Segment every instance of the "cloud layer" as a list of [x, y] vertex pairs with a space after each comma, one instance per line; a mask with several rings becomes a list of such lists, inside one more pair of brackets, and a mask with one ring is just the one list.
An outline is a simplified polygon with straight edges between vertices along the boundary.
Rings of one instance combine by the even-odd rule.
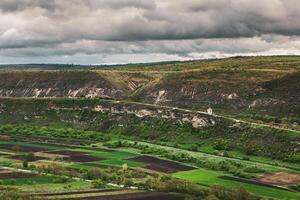
[[270, 54], [299, 54], [300, 48], [300, 14], [299, 10], [300, 4], [299, 0], [271, 0], [261, 0], [254, 3], [250, 0], [202, 0], [198, 1], [190, 0], [74, 0], [67, 1], [54, 0], [0, 0], [0, 63], [39, 62], [74, 62], [94, 64], [99, 63], [137, 62], [176, 59], [194, 59], [206, 57], [219, 57], [235, 55]]

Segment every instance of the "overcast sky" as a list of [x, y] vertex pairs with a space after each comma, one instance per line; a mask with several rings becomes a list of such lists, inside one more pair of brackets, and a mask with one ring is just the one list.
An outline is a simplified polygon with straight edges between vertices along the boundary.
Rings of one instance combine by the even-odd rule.
[[221, 57], [240, 55], [249, 55], [300, 54], [300, 0], [261, 0], [257, 1], [249, 0], [0, 0], [0, 63], [4, 64], [13, 63], [66, 63], [89, 64], [148, 62], [167, 60], [179, 60]]

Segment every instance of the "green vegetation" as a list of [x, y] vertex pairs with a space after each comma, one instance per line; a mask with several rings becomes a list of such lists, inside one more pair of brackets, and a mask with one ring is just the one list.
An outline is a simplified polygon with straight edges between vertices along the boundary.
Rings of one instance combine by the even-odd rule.
[[205, 186], [220, 185], [227, 186], [233, 188], [238, 188], [242, 187], [246, 189], [247, 191], [263, 196], [286, 199], [296, 199], [300, 198], [300, 194], [298, 193], [291, 192], [285, 191], [280, 191], [277, 189], [260, 186], [257, 185], [238, 182], [233, 181], [229, 180], [225, 180], [218, 177], [225, 175], [224, 173], [208, 170], [201, 169], [197, 169], [197, 170], [175, 173], [174, 176], [175, 177], [191, 181]]
[[[33, 65], [32, 69], [46, 67], [49, 71], [23, 70], [12, 71], [4, 70], [0, 72], [0, 159], [0, 166], [7, 170], [17, 170], [21, 169], [42, 175], [24, 179], [20, 178], [2, 178], [0, 184], [11, 188], [2, 187], [0, 192], [9, 196], [16, 192], [15, 199], [24, 199], [17, 189], [24, 192], [54, 192], [89, 189], [110, 188], [109, 183], [136, 187], [142, 190], [151, 190], [184, 194], [193, 199], [252, 200], [263, 199], [254, 195], [284, 199], [299, 199], [299, 182], [293, 181], [283, 186], [284, 189], [251, 183], [263, 176], [283, 172], [298, 178], [300, 167], [300, 104], [300, 56], [269, 56], [267, 57], [241, 57], [195, 61], [136, 64], [109, 67], [103, 66], [87, 66], [83, 69], [79, 66], [63, 66], [64, 71], [50, 71], [58, 67], [54, 65], [45, 66]], [[178, 162], [198, 169], [172, 174], [150, 171], [147, 164], [126, 160], [144, 154]], [[40, 161], [40, 156], [47, 156], [45, 151], [75, 151], [73, 156], [55, 155]], [[240, 183], [236, 180], [219, 178], [224, 175], [249, 181]], [[198, 111], [206, 111], [210, 106], [216, 115], [209, 115]], [[87, 162], [82, 159], [83, 154], [92, 161]], [[15, 66], [22, 69], [29, 66]]]
[[94, 162], [93, 163], [101, 164], [111, 166], [115, 166], [120, 167], [126, 164], [130, 167], [139, 167], [144, 166], [144, 164], [132, 161], [126, 160], [126, 159], [134, 157], [138, 155], [138, 154], [128, 152], [124, 151], [99, 151], [93, 150], [75, 149], [70, 149], [73, 151], [85, 152], [89, 155], [101, 158], [104, 158], [105, 160]]
[[43, 176], [41, 177], [35, 177], [27, 179], [22, 178], [14, 179], [8, 179], [2, 180], [0, 181], [0, 185], [18, 186], [25, 185], [41, 184], [56, 183], [67, 183], [71, 180], [65, 180], [65, 179], [61, 177], [49, 176]]
[[[93, 111], [95, 107], [100, 105], [106, 108], [111, 107], [116, 107], [137, 109], [141, 109], [145, 106], [126, 103], [118, 103], [111, 101], [79, 99], [21, 99], [17, 100], [7, 99], [2, 99], [1, 103], [6, 105], [7, 113], [0, 116], [1, 124], [7, 124], [0, 127], [0, 133], [18, 134], [22, 129], [22, 135], [45, 137], [59, 137], [69, 140], [88, 140], [104, 142], [114, 138], [120, 138], [147, 141], [172, 146], [177, 146], [188, 149], [201, 150], [201, 146], [209, 145], [213, 146], [218, 141], [223, 140], [223, 143], [227, 145], [227, 150], [237, 151], [252, 156], [263, 156], [284, 161], [297, 163], [300, 160], [298, 151], [294, 151], [298, 145], [294, 141], [299, 141], [299, 136], [298, 132], [268, 127], [263, 127], [241, 123], [237, 125], [232, 120], [226, 119], [211, 119], [216, 121], [216, 125], [197, 128], [188, 123], [180, 123], [176, 120], [167, 119], [161, 120], [160, 118], [150, 117], [140, 118], [133, 114], [123, 113], [123, 109], [116, 113], [102, 112]], [[153, 112], [159, 108], [148, 106], [147, 108]], [[185, 113], [179, 110], [173, 112], [179, 116]], [[26, 123], [26, 127], [21, 125]], [[91, 131], [82, 131], [87, 129]]]
[[0, 199], [5, 200], [42, 200], [46, 198], [38, 197], [34, 197], [30, 195], [27, 195], [21, 194], [21, 192], [16, 189], [7, 187], [0, 187]]
[[115, 159], [111, 159], [113, 160], [107, 160], [98, 162], [96, 163], [112, 166], [121, 166], [125, 164], [126, 164], [130, 167], [139, 167], [144, 166], [144, 164], [136, 162], [130, 161], [121, 160]]

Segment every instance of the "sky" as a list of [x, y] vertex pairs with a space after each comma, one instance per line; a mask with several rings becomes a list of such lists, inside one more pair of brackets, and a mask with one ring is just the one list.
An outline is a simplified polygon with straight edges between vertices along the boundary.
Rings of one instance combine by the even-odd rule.
[[257, 1], [249, 0], [0, 0], [0, 64], [33, 63], [103, 64], [131, 63], [142, 62], [152, 62], [172, 60], [184, 60], [225, 57], [241, 55], [300, 55], [300, 0], [261, 0]]

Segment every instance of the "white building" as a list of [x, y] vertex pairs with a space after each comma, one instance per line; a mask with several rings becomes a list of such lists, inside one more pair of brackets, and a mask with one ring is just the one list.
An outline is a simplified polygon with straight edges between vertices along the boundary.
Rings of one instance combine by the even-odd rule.
[[208, 108], [207, 111], [208, 114], [212, 115], [213, 113], [213, 112], [212, 108]]

